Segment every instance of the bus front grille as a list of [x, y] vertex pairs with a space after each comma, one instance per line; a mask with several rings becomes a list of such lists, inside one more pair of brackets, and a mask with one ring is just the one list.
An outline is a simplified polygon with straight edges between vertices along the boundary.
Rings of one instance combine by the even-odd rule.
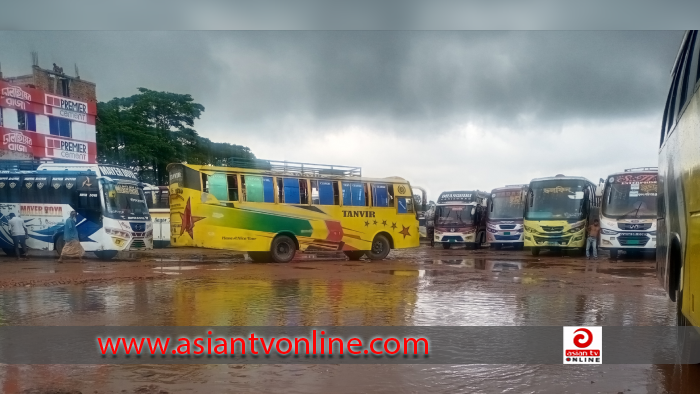
[[539, 244], [546, 244], [553, 243], [561, 245], [567, 245], [571, 237], [544, 237], [534, 236], [535, 242]]
[[500, 229], [505, 230], [515, 229], [516, 226], [514, 225], [499, 225]]
[[145, 249], [146, 247], [145, 241], [141, 239], [134, 239], [132, 243], [130, 249], [132, 250]]
[[646, 235], [621, 235], [617, 238], [621, 246], [645, 246], [649, 240], [649, 237]]
[[544, 232], [560, 232], [562, 231], [564, 227], [562, 226], [541, 226]]
[[652, 227], [652, 223], [618, 223], [618, 228], [622, 230], [647, 230]]

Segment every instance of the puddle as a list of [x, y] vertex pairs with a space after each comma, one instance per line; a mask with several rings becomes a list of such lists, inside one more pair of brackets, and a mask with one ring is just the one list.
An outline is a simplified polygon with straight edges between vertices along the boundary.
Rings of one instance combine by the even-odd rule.
[[232, 268], [211, 268], [206, 270], [213, 271], [229, 271], [234, 269]]
[[656, 270], [652, 268], [606, 268], [602, 269], [598, 268], [597, 273], [607, 274], [617, 278], [633, 278], [652, 277], [656, 274]]
[[342, 264], [342, 266], [362, 266], [362, 264]]
[[315, 270], [319, 268], [310, 267], [296, 266], [292, 268], [295, 269], [300, 269], [311, 270]]
[[393, 275], [398, 276], [417, 277], [421, 277], [425, 276], [425, 274], [426, 270], [380, 270], [378, 271], [373, 271], [371, 272], [377, 273]]
[[159, 270], [190, 270], [199, 269], [199, 267], [195, 266], [162, 266], [158, 267], [154, 267], [154, 269]]

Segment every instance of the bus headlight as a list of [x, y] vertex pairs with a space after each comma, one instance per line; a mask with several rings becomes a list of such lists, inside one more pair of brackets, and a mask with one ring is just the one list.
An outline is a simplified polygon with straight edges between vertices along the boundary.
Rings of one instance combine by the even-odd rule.
[[538, 232], [535, 229], [528, 226], [524, 226], [524, 227], [526, 231], [531, 233], [535, 234]]
[[567, 233], [571, 234], [576, 233], [580, 231], [584, 228], [585, 224], [586, 223], [580, 223], [571, 227], [567, 232]]
[[601, 229], [601, 232], [606, 235], [617, 235], [618, 233], [618, 232], [613, 230], [607, 229], [603, 228], [605, 229]]

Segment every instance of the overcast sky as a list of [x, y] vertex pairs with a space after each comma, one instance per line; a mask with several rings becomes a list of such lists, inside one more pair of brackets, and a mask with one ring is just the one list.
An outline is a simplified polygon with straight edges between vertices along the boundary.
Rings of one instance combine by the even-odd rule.
[[96, 83], [99, 101], [135, 94], [137, 87], [190, 94], [207, 109], [194, 127], [203, 137], [248, 146], [259, 158], [359, 166], [370, 177], [399, 176], [428, 189], [431, 200], [444, 190], [490, 189], [507, 184], [526, 183], [535, 177], [562, 174], [586, 176], [594, 182], [610, 173], [637, 166], [656, 166], [659, 129], [672, 66], [683, 32], [561, 32], [557, 31], [527, 32], [471, 31], [455, 32], [0, 32], [0, 63], [5, 76], [30, 73], [32, 50], [38, 51], [41, 67], [49, 68], [54, 61], [71, 75], [77, 62], [81, 77]]

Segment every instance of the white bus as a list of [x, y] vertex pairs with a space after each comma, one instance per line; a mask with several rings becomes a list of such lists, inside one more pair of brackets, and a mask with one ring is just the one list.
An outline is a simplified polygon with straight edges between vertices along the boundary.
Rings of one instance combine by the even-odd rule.
[[15, 213], [24, 219], [29, 232], [26, 246], [31, 249], [61, 251], [64, 244], [63, 231], [65, 220], [73, 209], [77, 212], [77, 228], [81, 244], [86, 251], [95, 253], [101, 259], [112, 259], [119, 251], [152, 249], [153, 229], [142, 188], [136, 176], [129, 169], [113, 166], [99, 165], [50, 163], [41, 165], [35, 171], [0, 171], [0, 247], [8, 254], [15, 253], [8, 222], [9, 213]]
[[144, 188], [144, 193], [151, 217], [153, 228], [153, 248], [165, 248], [170, 246], [170, 238], [171, 234], [170, 229], [170, 195], [168, 186], [160, 186], [146, 185]]
[[657, 211], [657, 185], [658, 169], [654, 167], [647, 167], [643, 168], [628, 169], [623, 172], [610, 175], [605, 182], [600, 215], [601, 227], [601, 249], [609, 250], [611, 259], [617, 259], [619, 251], [631, 252], [636, 251], [653, 253], [656, 249]]

